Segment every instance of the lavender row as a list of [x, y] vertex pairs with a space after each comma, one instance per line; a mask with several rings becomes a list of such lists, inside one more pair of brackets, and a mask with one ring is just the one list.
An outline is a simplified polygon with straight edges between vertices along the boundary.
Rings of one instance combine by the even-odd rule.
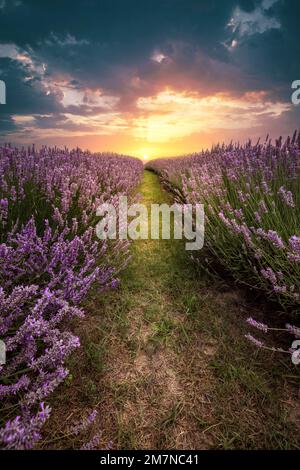
[[129, 157], [110, 154], [91, 154], [77, 149], [73, 151], [45, 148], [38, 152], [33, 148], [26, 151], [5, 147], [0, 150], [0, 339], [5, 343], [7, 355], [5, 364], [1, 366], [1, 376], [0, 389], [2, 426], [0, 430], [1, 447], [8, 449], [31, 449], [39, 439], [42, 427], [51, 411], [44, 401], [69, 374], [65, 364], [67, 357], [80, 345], [80, 340], [70, 330], [68, 325], [72, 318], [85, 316], [80, 304], [93, 284], [99, 292], [118, 286], [118, 273], [126, 264], [129, 257], [127, 241], [108, 243], [95, 238], [96, 208], [103, 202], [117, 203], [120, 195], [130, 195], [139, 182], [144, 167], [138, 160]]
[[289, 312], [299, 313], [300, 309], [300, 133], [295, 132], [292, 138], [288, 138], [283, 144], [281, 137], [273, 144], [268, 138], [262, 143], [239, 145], [218, 145], [211, 150], [181, 157], [160, 159], [150, 162], [148, 167], [155, 171], [170, 185], [180, 198], [190, 203], [203, 203], [205, 207], [205, 256], [197, 255], [201, 262], [208, 261], [208, 269], [220, 267], [241, 283], [265, 294], [269, 299], [278, 301]]

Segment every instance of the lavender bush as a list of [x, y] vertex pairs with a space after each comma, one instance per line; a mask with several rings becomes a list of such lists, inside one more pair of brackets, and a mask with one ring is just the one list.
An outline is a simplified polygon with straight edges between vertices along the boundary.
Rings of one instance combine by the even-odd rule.
[[38, 152], [33, 148], [26, 151], [3, 146], [0, 150], [0, 336], [5, 343], [7, 352], [7, 364], [0, 366], [1, 375], [0, 390], [2, 427], [0, 431], [1, 447], [7, 449], [30, 449], [39, 440], [42, 426], [49, 416], [50, 408], [43, 402], [67, 376], [66, 359], [80, 344], [79, 339], [68, 330], [68, 322], [75, 317], [83, 317], [84, 313], [79, 305], [95, 282], [98, 286], [98, 290], [116, 287], [118, 283], [118, 273], [128, 261], [128, 242], [101, 242], [95, 237], [96, 209], [103, 201], [117, 204], [120, 195], [130, 195], [140, 179], [143, 167], [139, 161], [129, 157], [110, 154], [91, 154], [77, 149], [73, 151], [45, 148]]
[[[269, 299], [278, 301], [289, 312], [299, 313], [300, 299], [300, 134], [295, 132], [292, 139], [288, 138], [284, 144], [280, 137], [273, 145], [267, 137], [266, 142], [253, 145], [250, 141], [245, 145], [218, 145], [211, 150], [178, 158], [170, 158], [160, 159], [149, 162], [148, 167], [158, 173], [165, 184], [173, 190], [178, 200], [205, 204], [205, 256], [195, 255], [196, 260], [209, 263], [208, 269], [219, 266], [239, 282], [264, 293]], [[253, 337], [248, 336], [249, 340], [259, 345]]]
[[206, 215], [205, 239], [206, 252], [237, 280], [254, 288], [262, 290], [271, 298], [275, 298], [286, 308], [300, 309], [300, 194], [299, 190], [300, 176], [300, 133], [282, 144], [280, 138], [274, 146], [268, 139], [264, 144], [253, 145], [249, 142], [243, 146], [238, 145], [218, 146], [209, 151], [180, 158], [159, 159], [149, 163], [148, 168], [154, 169], [174, 190], [179, 198], [191, 203], [204, 203]]

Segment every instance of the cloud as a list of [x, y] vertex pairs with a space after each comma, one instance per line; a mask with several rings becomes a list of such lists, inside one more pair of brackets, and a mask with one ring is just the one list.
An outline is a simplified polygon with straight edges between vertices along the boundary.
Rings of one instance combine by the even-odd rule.
[[22, 4], [21, 0], [0, 0], [0, 10], [4, 10], [6, 7], [10, 6], [12, 8], [20, 6]]
[[55, 86], [61, 90], [63, 97], [61, 101], [62, 105], [66, 108], [70, 106], [79, 107], [100, 108], [109, 110], [114, 109], [119, 101], [120, 97], [106, 95], [102, 93], [100, 89], [93, 90], [87, 89], [80, 89], [72, 87], [69, 83], [66, 87], [66, 85], [60, 85], [56, 83]]
[[280, 22], [276, 18], [267, 16], [264, 9], [258, 6], [254, 11], [250, 12], [245, 12], [238, 7], [237, 7], [233, 13], [233, 15], [228, 25], [229, 29], [240, 37], [249, 36], [256, 34], [262, 34], [271, 29], [280, 29], [281, 25]]
[[167, 57], [167, 56], [163, 54], [163, 53], [158, 50], [157, 50], [152, 54], [151, 58], [154, 62], [161, 63], [168, 58]]
[[262, 3], [262, 9], [264, 10], [268, 10], [280, 0], [263, 0]]
[[279, 118], [290, 110], [291, 105], [285, 103], [268, 101], [267, 93], [262, 91], [246, 93], [239, 97], [233, 96], [228, 93], [218, 93], [203, 97], [194, 92], [179, 92], [169, 89], [149, 97], [138, 97], [136, 104], [139, 113], [133, 114], [128, 114], [115, 111], [97, 112], [87, 116], [80, 114], [66, 112], [61, 113], [26, 115], [13, 115], [11, 120], [6, 120], [5, 133], [14, 132], [16, 140], [22, 140], [24, 132], [34, 140], [54, 138], [71, 138], [105, 136], [115, 136], [117, 141], [119, 136], [126, 133], [128, 139], [140, 143], [140, 147], [155, 144], [163, 145], [202, 133], [214, 135], [219, 130], [238, 133], [239, 132], [262, 127], [266, 120]]
[[[6, 68], [6, 72], [17, 70], [18, 79], [22, 78], [22, 83], [18, 82], [18, 88], [25, 87], [21, 85], [27, 85], [26, 90], [32, 92], [33, 108], [35, 107], [35, 91], [49, 98], [49, 100], [55, 102], [57, 107], [75, 113], [83, 112], [83, 115], [93, 111], [110, 110], [116, 106], [120, 98], [103, 93], [99, 87], [95, 89], [90, 89], [86, 86], [82, 85], [79, 81], [68, 75], [62, 76], [56, 72], [52, 73], [48, 71], [48, 65], [44, 62], [44, 58], [31, 49], [25, 50], [12, 43], [0, 44], [0, 59], [7, 59], [10, 65]], [[16, 74], [11, 79], [8, 73], [7, 83], [12, 91], [12, 83], [15, 82]], [[71, 41], [73, 46], [73, 40]]]
[[247, 11], [243, 10], [240, 6], [236, 6], [226, 27], [230, 30], [231, 34], [230, 38], [223, 42], [224, 46], [230, 51], [233, 51], [240, 43], [242, 41], [254, 35], [261, 35], [271, 30], [279, 30], [281, 27], [281, 23], [279, 19], [270, 15], [269, 10], [280, 0], [263, 0], [260, 6], [256, 6], [253, 10]]
[[69, 33], [68, 34], [59, 36], [52, 32], [51, 31], [50, 37], [45, 40], [45, 44], [49, 46], [57, 46], [61, 47], [74, 46], [79, 46], [88, 45], [91, 43], [86, 39], [76, 39], [75, 36], [74, 36]]
[[19, 51], [17, 46], [15, 44], [11, 43], [6, 44], [4, 43], [5, 44], [0, 44], [0, 58], [9, 58], [15, 60], [17, 60], [18, 54], [19, 56]]
[[14, 121], [10, 115], [6, 114], [0, 114], [0, 136], [3, 135], [7, 135], [11, 132], [15, 132], [17, 128], [17, 127]]
[[114, 0], [89, 1], [90, 9], [84, 0], [59, 2], [27, 0], [17, 8], [9, 6], [17, 3], [0, 0], [0, 76], [7, 84], [7, 106], [1, 109], [0, 133], [14, 140], [34, 139], [51, 141], [75, 138], [77, 143], [86, 136], [101, 147], [101, 142], [132, 142], [132, 148], [143, 148], [151, 144], [164, 148], [180, 138], [189, 147], [193, 135], [202, 140], [205, 135], [224, 135], [238, 136], [272, 127], [279, 129], [281, 122], [284, 129], [298, 120], [300, 110], [290, 110], [290, 83], [300, 77], [300, 32], [298, 22], [300, 8], [298, 0], [223, 0], [219, 2], [209, 2], [202, 0], [154, 0], [150, 2]]
[[132, 130], [135, 135], [151, 142], [165, 142], [175, 138], [186, 137], [201, 131], [212, 131], [218, 129], [229, 129], [234, 130], [247, 129], [259, 126], [263, 117], [276, 118], [290, 110], [291, 105], [287, 103], [268, 101], [266, 92], [258, 92], [246, 93], [240, 97], [236, 97], [229, 94], [218, 93], [210, 96], [202, 97], [195, 93], [177, 93], [172, 90], [166, 90], [153, 97], [138, 98], [137, 105], [145, 114], [134, 120]]
[[24, 68], [24, 71], [35, 74], [39, 77], [41, 77], [45, 74], [46, 68], [45, 64], [34, 60], [34, 59], [29, 52], [20, 48], [14, 43], [0, 43], [0, 58], [6, 58], [17, 62], [20, 66]]

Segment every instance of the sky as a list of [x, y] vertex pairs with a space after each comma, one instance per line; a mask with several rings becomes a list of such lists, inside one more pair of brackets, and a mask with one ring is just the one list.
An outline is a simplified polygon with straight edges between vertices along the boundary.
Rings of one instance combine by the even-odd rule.
[[300, 107], [291, 103], [291, 85], [294, 80], [300, 80], [300, 2], [296, 0], [71, 0], [0, 0], [0, 78], [6, 85], [6, 104], [0, 106], [0, 143], [9, 142], [15, 145], [50, 145], [79, 147], [93, 151], [110, 151], [137, 156], [144, 159], [195, 152], [219, 142], [255, 140], [268, 134], [273, 137], [286, 136], [300, 127]]

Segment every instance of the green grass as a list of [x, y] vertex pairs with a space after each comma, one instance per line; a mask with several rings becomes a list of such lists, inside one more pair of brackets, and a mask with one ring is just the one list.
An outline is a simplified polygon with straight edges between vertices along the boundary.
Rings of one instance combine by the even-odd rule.
[[[131, 245], [132, 260], [122, 275], [121, 285], [117, 291], [99, 295], [95, 289], [85, 307], [87, 315], [79, 330], [83, 346], [78, 354], [73, 356], [71, 364], [72, 383], [61, 387], [53, 399], [53, 415], [45, 435], [45, 442], [62, 427], [62, 417], [66, 412], [84, 415], [91, 405], [98, 407], [100, 418], [98, 426], [103, 430], [104, 441], [112, 440], [116, 449], [141, 449], [274, 448], [300, 448], [299, 422], [292, 418], [299, 410], [297, 395], [299, 383], [292, 365], [283, 358], [279, 361], [266, 352], [255, 350], [243, 337], [247, 330], [244, 320], [253, 308], [245, 302], [243, 292], [211, 278], [196, 270], [184, 248], [184, 242], [179, 240], [137, 240]], [[156, 175], [146, 170], [139, 190], [144, 204], [171, 202], [171, 195], [162, 190]], [[58, 448], [79, 447], [78, 440], [62, 439], [56, 443]]]

